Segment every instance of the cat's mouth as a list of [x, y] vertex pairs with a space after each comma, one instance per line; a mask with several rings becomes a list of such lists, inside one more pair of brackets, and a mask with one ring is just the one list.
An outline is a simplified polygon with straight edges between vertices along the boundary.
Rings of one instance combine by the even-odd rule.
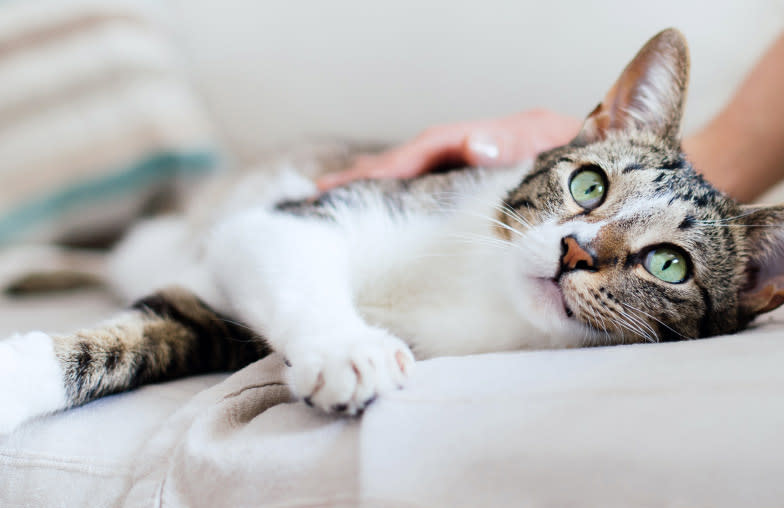
[[581, 315], [579, 304], [575, 302], [578, 306], [576, 314], [566, 297], [560, 277], [547, 278], [543, 277], [537, 279], [541, 295], [540, 300], [544, 304], [545, 310], [548, 314], [557, 316], [560, 319], [579, 325], [582, 330], [600, 331], [606, 333], [607, 329], [597, 327], [597, 325], [588, 320], [584, 319]]
[[573, 317], [573, 312], [567, 304], [560, 284], [557, 278], [552, 278], [538, 277], [536, 281], [539, 287], [541, 296], [540, 300], [544, 305], [547, 310], [552, 312], [560, 317], [567, 318]]

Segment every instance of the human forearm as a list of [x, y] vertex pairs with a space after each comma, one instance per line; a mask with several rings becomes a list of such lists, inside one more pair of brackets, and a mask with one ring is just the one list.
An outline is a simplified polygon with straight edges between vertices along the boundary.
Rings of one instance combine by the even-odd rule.
[[701, 131], [684, 140], [683, 148], [698, 170], [717, 187], [742, 201], [751, 201], [784, 177], [784, 34], [777, 39], [748, 76], [725, 109]]

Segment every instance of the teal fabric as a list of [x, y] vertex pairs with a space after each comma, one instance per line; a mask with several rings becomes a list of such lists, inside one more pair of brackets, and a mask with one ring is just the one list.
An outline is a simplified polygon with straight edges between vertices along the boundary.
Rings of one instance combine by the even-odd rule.
[[95, 209], [103, 204], [110, 206], [113, 199], [123, 198], [150, 188], [181, 177], [187, 178], [204, 174], [216, 167], [218, 160], [217, 153], [213, 150], [204, 149], [187, 152], [161, 152], [153, 154], [127, 168], [107, 172], [101, 177], [74, 183], [58, 191], [26, 203], [0, 217], [0, 245], [17, 240], [48, 222], [55, 222], [63, 215], [77, 212], [81, 209]]

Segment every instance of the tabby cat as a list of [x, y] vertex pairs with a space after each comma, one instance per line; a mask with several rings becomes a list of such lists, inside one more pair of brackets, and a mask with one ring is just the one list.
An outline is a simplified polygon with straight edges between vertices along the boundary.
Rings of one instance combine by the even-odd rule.
[[570, 144], [542, 154], [532, 163], [505, 170], [466, 169], [406, 181], [361, 181], [308, 200], [316, 192], [311, 182], [285, 167], [248, 176], [220, 200], [212, 189], [196, 197], [200, 210], [140, 224], [112, 253], [106, 274], [117, 294], [136, 301], [126, 312], [92, 329], [57, 336], [35, 331], [0, 342], [0, 429], [7, 432], [31, 417], [83, 404], [98, 397], [150, 383], [209, 371], [237, 369], [276, 350], [286, 358], [291, 392], [307, 403], [328, 412], [358, 414], [379, 395], [403, 386], [417, 358], [511, 350], [681, 340], [735, 332], [784, 301], [781, 278], [784, 267], [784, 207], [741, 206], [705, 183], [680, 151], [678, 135], [688, 77], [688, 52], [682, 34], [669, 28], [644, 45]]

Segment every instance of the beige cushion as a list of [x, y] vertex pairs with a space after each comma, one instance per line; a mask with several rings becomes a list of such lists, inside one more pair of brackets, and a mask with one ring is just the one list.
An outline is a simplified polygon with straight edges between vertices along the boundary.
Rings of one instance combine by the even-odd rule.
[[0, 2], [0, 246], [13, 242], [91, 235], [98, 231], [111, 231], [124, 225], [162, 192], [208, 171], [217, 164], [216, 141], [202, 107], [182, 75], [177, 52], [144, 9], [115, 2], [37, 0], [33, 2]]
[[[784, 495], [784, 442], [778, 437], [784, 421], [784, 324], [780, 318], [764, 318], [758, 328], [734, 336], [689, 342], [556, 351], [524, 352], [437, 359], [419, 363], [409, 387], [379, 401], [360, 419], [328, 418], [299, 403], [290, 403], [281, 384], [281, 361], [276, 357], [258, 362], [231, 376], [205, 376], [153, 386], [101, 400], [78, 409], [34, 421], [0, 442], [0, 506], [27, 506], [34, 500], [40, 506], [202, 506], [211, 508], [253, 506], [575, 506], [678, 506], [691, 507], [778, 506]], [[0, 305], [0, 327], [6, 332], [36, 323], [45, 329], [59, 329], [85, 323], [111, 310], [101, 295], [92, 293], [68, 302], [61, 298]]]

